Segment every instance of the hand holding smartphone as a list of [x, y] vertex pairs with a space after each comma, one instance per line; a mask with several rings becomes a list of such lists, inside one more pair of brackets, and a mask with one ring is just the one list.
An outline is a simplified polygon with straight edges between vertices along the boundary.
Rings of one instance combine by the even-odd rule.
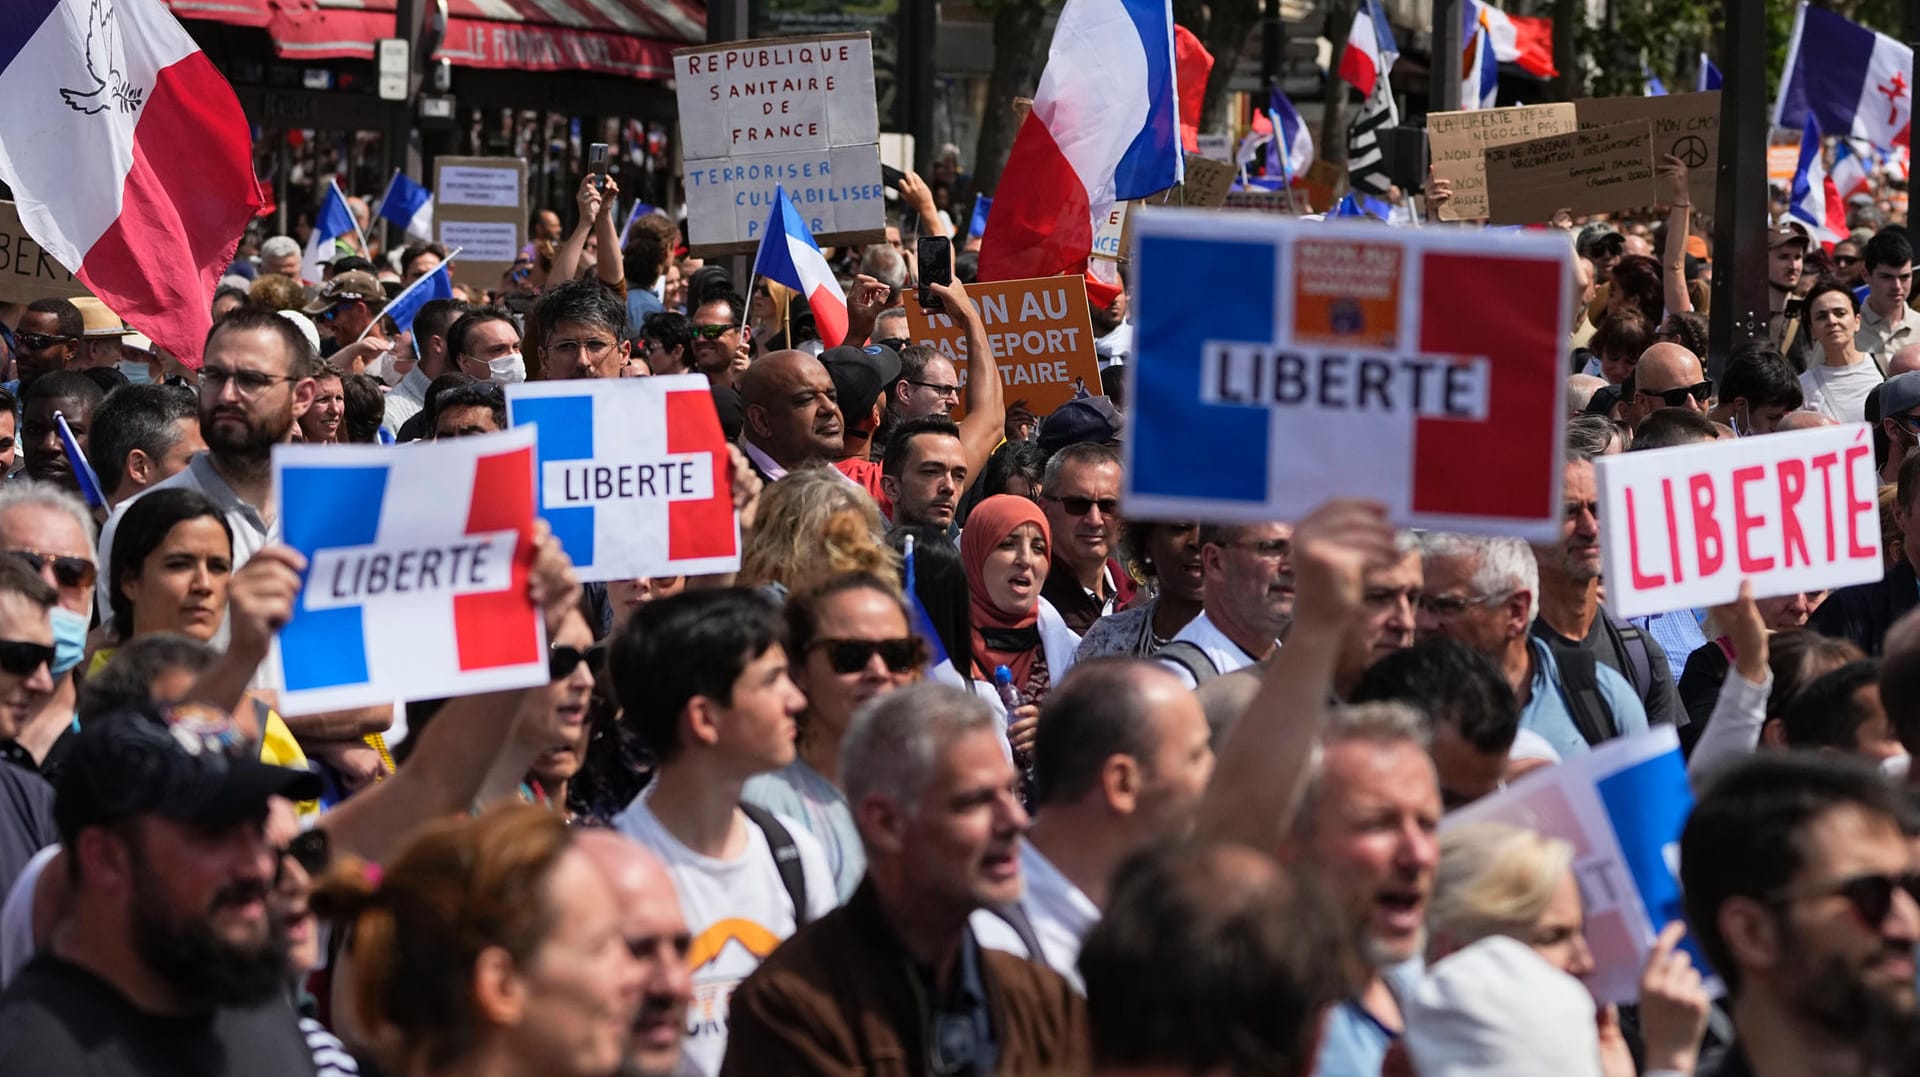
[[922, 310], [929, 313], [944, 313], [944, 305], [941, 299], [930, 290], [929, 284], [951, 285], [952, 281], [952, 266], [953, 258], [951, 241], [945, 236], [921, 236], [917, 242], [917, 257], [919, 272], [917, 299]]
[[590, 145], [588, 155], [588, 168], [594, 179], [595, 189], [604, 191], [606, 177], [608, 173], [608, 144], [595, 142]]

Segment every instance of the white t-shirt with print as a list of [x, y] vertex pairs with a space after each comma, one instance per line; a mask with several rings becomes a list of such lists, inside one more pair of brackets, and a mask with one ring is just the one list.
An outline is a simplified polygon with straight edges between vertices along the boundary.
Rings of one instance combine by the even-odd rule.
[[[743, 854], [733, 859], [710, 858], [692, 850], [670, 835], [646, 806], [644, 794], [613, 820], [617, 829], [660, 856], [671, 875], [693, 939], [688, 958], [693, 987], [685, 1049], [687, 1059], [704, 1075], [718, 1075], [726, 1048], [729, 999], [733, 991], [782, 942], [797, 930], [793, 905], [781, 881], [766, 836], [759, 827], [744, 819], [749, 842]], [[781, 821], [796, 844], [805, 881], [809, 923], [837, 907], [835, 882], [822, 847], [800, 822], [782, 817]]]

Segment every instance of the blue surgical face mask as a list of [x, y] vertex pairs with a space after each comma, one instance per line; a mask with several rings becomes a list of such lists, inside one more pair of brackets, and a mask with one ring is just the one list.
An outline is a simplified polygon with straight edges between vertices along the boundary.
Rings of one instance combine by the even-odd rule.
[[79, 665], [84, 656], [89, 620], [87, 616], [73, 612], [56, 604], [50, 609], [50, 614], [54, 637], [55, 656], [49, 671], [56, 677], [63, 675]]
[[151, 382], [151, 369], [148, 363], [143, 361], [129, 361], [123, 360], [118, 363], [118, 368], [122, 374], [126, 376], [131, 384], [147, 384]]

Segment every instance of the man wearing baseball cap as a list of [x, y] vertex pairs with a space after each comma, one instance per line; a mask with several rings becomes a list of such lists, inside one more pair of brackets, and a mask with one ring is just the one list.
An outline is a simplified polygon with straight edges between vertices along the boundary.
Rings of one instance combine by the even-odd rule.
[[68, 858], [74, 892], [64, 925], [0, 998], [0, 1042], [38, 1073], [312, 1074], [314, 1065], [285, 992], [288, 942], [267, 905], [281, 858], [263, 834], [270, 798], [311, 799], [322, 791], [316, 774], [260, 763], [224, 712], [190, 705], [168, 713], [122, 712], [95, 719], [82, 728], [57, 791], [53, 814]]
[[1811, 239], [1803, 224], [1788, 220], [1768, 233], [1768, 272], [1770, 315], [1769, 332], [1774, 348], [1788, 358], [1798, 373], [1806, 369], [1803, 301], [1795, 294]]
[[317, 324], [323, 337], [330, 337], [333, 342], [330, 352], [342, 350], [363, 339], [378, 342], [384, 352], [384, 338], [376, 322], [378, 314], [386, 302], [386, 294], [381, 284], [372, 274], [362, 270], [350, 270], [335, 275], [319, 287], [313, 300], [304, 310]]
[[902, 365], [899, 354], [889, 346], [870, 344], [863, 347], [841, 345], [822, 352], [820, 359], [835, 387], [837, 399], [843, 418], [843, 460], [868, 460], [870, 444], [885, 415], [883, 390], [900, 376]]

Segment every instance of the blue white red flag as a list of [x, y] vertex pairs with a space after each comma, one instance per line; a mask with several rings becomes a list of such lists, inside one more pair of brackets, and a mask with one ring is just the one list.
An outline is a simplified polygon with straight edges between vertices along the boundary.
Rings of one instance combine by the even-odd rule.
[[1789, 216], [1807, 226], [1813, 238], [1829, 250], [1847, 234], [1844, 204], [1823, 161], [1821, 131], [1815, 118], [1808, 114], [1805, 122], [1799, 160], [1790, 193]]
[[403, 229], [409, 235], [426, 243], [433, 240], [433, 199], [428, 189], [402, 172], [396, 171], [382, 199], [377, 216]]
[[1835, 142], [1833, 150], [1833, 162], [1829, 169], [1829, 174], [1841, 200], [1846, 200], [1857, 194], [1868, 193], [1871, 189], [1871, 174], [1876, 164], [1851, 145], [1848, 139], [1840, 139]]
[[447, 261], [443, 262], [431, 272], [418, 279], [387, 303], [380, 313], [393, 321], [402, 332], [410, 331], [419, 312], [427, 303], [437, 299], [451, 299], [453, 295], [450, 273], [452, 254]]
[[520, 430], [404, 446], [276, 446], [273, 455], [274, 489], [284, 540], [309, 560], [292, 618], [278, 636], [284, 683], [279, 709], [288, 714], [303, 714], [379, 703], [531, 687], [549, 683], [544, 619], [529, 594], [535, 500], [534, 431]]
[[1279, 174], [1291, 181], [1292, 177], [1302, 175], [1314, 160], [1314, 147], [1310, 131], [1287, 96], [1276, 86], [1270, 91], [1269, 110], [1276, 136], [1268, 145], [1269, 174]]
[[302, 280], [310, 285], [323, 281], [325, 266], [332, 261], [335, 251], [335, 241], [339, 237], [358, 234], [358, 225], [344, 195], [333, 178], [329, 177], [327, 188], [323, 193], [306, 246], [301, 268]]
[[231, 88], [160, 0], [5, 0], [0, 5], [0, 180], [11, 188], [26, 232], [133, 327], [195, 368], [211, 322], [210, 303], [218, 278], [228, 268], [241, 234], [264, 201], [253, 171], [250, 126]]
[[58, 435], [72, 474], [79, 486], [81, 495], [89, 507], [98, 508], [107, 506], [107, 500], [102, 491], [100, 481], [62, 412], [55, 410], [54, 415]]
[[1398, 56], [1397, 46], [1390, 23], [1376, 0], [1362, 0], [1337, 67], [1339, 77], [1360, 91], [1363, 96], [1371, 95], [1376, 81], [1387, 75]]
[[1817, 120], [1820, 130], [1831, 135], [1861, 139], [1879, 147], [1907, 146], [1910, 138], [1912, 49], [1889, 36], [1867, 29], [1834, 12], [1801, 3], [1796, 16], [1772, 123], [1776, 127], [1800, 129], [1809, 115]]
[[1722, 85], [1722, 75], [1717, 67], [1705, 52], [1701, 52], [1699, 60], [1699, 74], [1696, 88], [1698, 92], [1706, 92], [1720, 89]]
[[843, 343], [848, 327], [848, 317], [845, 294], [832, 270], [782, 185], [778, 185], [767, 228], [763, 234], [753, 270], [755, 274], [791, 289], [805, 298], [813, 314], [822, 343], [830, 349]]

